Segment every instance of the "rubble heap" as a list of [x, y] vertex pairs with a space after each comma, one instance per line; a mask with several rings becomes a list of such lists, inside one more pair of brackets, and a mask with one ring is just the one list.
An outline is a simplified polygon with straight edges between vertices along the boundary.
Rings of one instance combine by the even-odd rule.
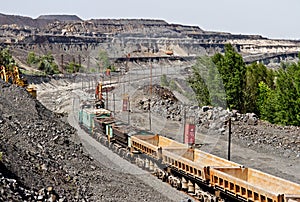
[[[0, 172], [0, 187], [1, 185], [0, 194], [0, 201], [56, 201], [60, 199], [59, 198], [59, 197], [55, 190], [53, 190], [53, 187], [49, 187], [41, 189], [38, 191], [28, 190], [25, 188], [14, 179], [10, 179], [5, 177]], [[59, 200], [61, 201], [63, 201], [63, 199]]]
[[61, 116], [53, 113], [45, 108], [42, 104], [28, 94], [26, 90], [17, 86], [4, 83], [0, 79], [0, 150], [1, 154], [0, 165], [0, 201], [108, 201], [138, 201], [151, 199], [153, 201], [166, 201], [167, 199], [160, 194], [156, 193], [152, 188], [137, 180], [135, 177], [128, 174], [118, 172], [102, 166], [86, 153], [77, 138], [76, 131], [68, 124], [62, 121]]
[[[203, 107], [183, 105], [180, 101], [178, 101], [172, 92], [166, 88], [160, 87], [154, 87], [160, 91], [153, 91], [153, 93], [150, 105], [151, 112], [173, 121], [182, 121], [185, 112], [187, 118], [188, 118], [197, 125], [198, 131], [205, 134], [225, 136], [228, 132], [228, 120], [231, 119], [232, 125], [233, 141], [238, 142], [245, 145], [244, 146], [267, 152], [272, 152], [277, 153], [286, 157], [300, 157], [300, 135], [299, 137], [300, 128], [292, 126], [278, 126], [259, 120], [256, 114], [252, 113], [242, 114], [235, 110], [229, 111], [219, 107], [204, 106]], [[148, 99], [142, 98], [136, 102], [136, 107], [141, 110], [149, 110], [148, 103], [149, 103]], [[148, 88], [144, 88], [144, 95], [148, 94]], [[162, 94], [169, 96], [161, 96]]]

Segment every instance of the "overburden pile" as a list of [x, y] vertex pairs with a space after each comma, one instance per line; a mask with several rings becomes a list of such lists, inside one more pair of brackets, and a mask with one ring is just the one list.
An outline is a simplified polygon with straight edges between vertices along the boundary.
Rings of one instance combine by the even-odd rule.
[[0, 201], [115, 201], [132, 201], [149, 199], [159, 201], [165, 199], [160, 195], [155, 193], [153, 189], [140, 182], [136, 182], [134, 176], [114, 171], [102, 166], [99, 162], [94, 161], [84, 150], [81, 144], [78, 140], [75, 129], [68, 124], [62, 121], [61, 116], [46, 109], [40, 102], [33, 98], [23, 88], [5, 83], [0, 80], [0, 151], [2, 154], [2, 159], [0, 162]]
[[[257, 151], [268, 153], [272, 153], [285, 157], [296, 158], [300, 158], [300, 144], [299, 127], [295, 126], [282, 126], [268, 123], [259, 119], [256, 114], [250, 113], [242, 114], [235, 110], [229, 111], [219, 107], [205, 106], [201, 108], [197, 106], [193, 106], [183, 105], [168, 88], [154, 86], [152, 98], [150, 104], [150, 108], [152, 112], [166, 119], [174, 121], [181, 121], [181, 123], [185, 113], [187, 118], [192, 118], [197, 127], [199, 133], [211, 135], [220, 135], [223, 139], [227, 139], [228, 129], [228, 120], [231, 119], [232, 125], [233, 141], [238, 144], [247, 147], [252, 148]], [[144, 111], [149, 111], [149, 100], [145, 98], [149, 91], [147, 86], [143, 90], [143, 97], [139, 97], [135, 105], [136, 108]]]
[[[59, 115], [52, 113], [43, 106], [22, 88], [1, 82], [0, 85], [0, 148], [2, 155], [1, 167], [2, 177], [0, 192], [6, 192], [1, 194], [1, 200], [8, 200], [18, 201], [29, 200], [45, 200], [51, 198], [53, 201], [61, 199], [62, 200], [79, 199], [89, 195], [84, 187], [87, 182], [81, 179], [80, 169], [89, 172], [93, 171], [91, 167], [94, 164], [92, 160], [87, 154], [83, 152], [81, 145], [75, 142], [75, 130], [70, 126], [62, 121]], [[14, 180], [8, 180], [12, 189], [4, 191], [6, 178], [14, 178]], [[19, 194], [15, 194], [19, 186], [31, 191], [19, 191]]]

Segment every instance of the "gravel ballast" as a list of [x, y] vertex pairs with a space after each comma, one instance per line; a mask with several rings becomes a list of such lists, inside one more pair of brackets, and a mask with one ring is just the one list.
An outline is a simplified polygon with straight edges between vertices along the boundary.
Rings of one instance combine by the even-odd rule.
[[[22, 88], [4, 83], [0, 80], [0, 151], [2, 155], [0, 175], [0, 201], [115, 201], [170, 201], [170, 198], [141, 180], [141, 175], [135, 176], [129, 173], [117, 171], [109, 162], [110, 158], [106, 152], [103, 157], [100, 154], [96, 154], [97, 161], [86, 151], [79, 140], [76, 130], [67, 123], [63, 122], [61, 115], [53, 113], [44, 107], [40, 102], [33, 98]], [[177, 201], [185, 195], [179, 195], [177, 199], [175, 194], [172, 200]], [[103, 158], [106, 163], [106, 165], [100, 164]], [[151, 182], [153, 176], [149, 176], [145, 174]], [[95, 148], [99, 148], [93, 142]]]

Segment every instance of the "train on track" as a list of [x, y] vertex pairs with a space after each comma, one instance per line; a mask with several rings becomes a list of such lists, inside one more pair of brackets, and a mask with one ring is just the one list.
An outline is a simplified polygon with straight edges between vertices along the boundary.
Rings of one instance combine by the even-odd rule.
[[108, 147], [116, 153], [155, 175], [160, 179], [168, 183], [176, 189], [185, 191], [199, 201], [230, 201], [275, 202], [300, 202], [300, 185], [286, 180], [236, 163], [205, 152], [174, 140], [158, 134], [154, 134], [150, 131], [135, 128], [119, 120], [115, 119], [110, 111], [103, 108], [94, 108], [92, 104], [81, 104], [78, 120], [81, 127], [97, 140]]

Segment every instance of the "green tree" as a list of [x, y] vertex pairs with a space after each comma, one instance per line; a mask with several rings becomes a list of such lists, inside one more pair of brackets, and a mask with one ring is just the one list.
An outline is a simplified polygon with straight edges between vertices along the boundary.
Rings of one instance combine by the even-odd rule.
[[262, 82], [259, 85], [259, 90], [257, 102], [260, 114], [260, 118], [268, 121], [272, 123], [280, 124], [285, 125], [300, 125], [300, 65], [295, 63], [290, 64], [285, 64], [284, 67], [278, 70], [275, 75], [275, 86], [272, 90], [266, 83]]
[[226, 100], [225, 102], [226, 95], [224, 89], [222, 80], [217, 68], [210, 57], [206, 56], [198, 57], [196, 64], [192, 68], [192, 75], [188, 78], [188, 82], [194, 91], [196, 95], [196, 100], [200, 106], [207, 105], [212, 105], [217, 106], [226, 107]]
[[219, 53], [213, 56], [213, 61], [216, 65], [223, 81], [224, 87], [226, 92], [226, 96], [227, 104], [230, 109], [236, 109], [242, 111], [240, 112], [245, 112], [244, 99], [244, 93], [246, 77], [246, 67], [244, 62], [242, 56], [237, 53], [232, 45], [226, 43], [225, 48], [225, 54], [223, 55]]
[[107, 68], [111, 70], [111, 72], [116, 72], [116, 67], [113, 65], [111, 65]]
[[168, 82], [166, 74], [163, 74], [160, 79], [161, 85], [162, 86], [169, 86], [169, 82]]
[[171, 90], [177, 90], [177, 86], [176, 82], [172, 79], [169, 83], [169, 86]]
[[45, 55], [39, 57], [38, 62], [39, 60], [38, 65], [38, 69], [45, 72], [47, 74], [55, 74], [59, 73], [58, 65], [55, 63], [54, 58], [52, 54], [49, 53]]
[[66, 67], [67, 74], [68, 73], [72, 73], [79, 72], [79, 71], [81, 67], [79, 64], [72, 62], [70, 62]]
[[199, 70], [195, 67], [193, 67], [193, 74], [192, 76], [188, 78], [188, 82], [195, 93], [197, 102], [199, 106], [210, 105], [211, 105], [211, 101], [208, 88], [207, 87], [204, 80], [201, 76]]
[[100, 72], [104, 72], [108, 67], [109, 69], [111, 65], [108, 54], [105, 50], [100, 50], [98, 56], [98, 60], [99, 64], [98, 62]]
[[259, 91], [259, 83], [263, 81], [266, 85], [272, 89], [274, 88], [274, 75], [273, 70], [269, 69], [264, 65], [260, 63], [254, 63], [252, 64], [247, 66], [246, 76], [245, 95], [244, 93], [245, 99], [245, 106], [246, 112], [253, 112], [258, 115], [260, 114], [258, 107], [257, 102]]
[[38, 58], [36, 56], [34, 52], [29, 52], [27, 58], [27, 64], [32, 65], [32, 64], [36, 64], [38, 62]]
[[275, 123], [286, 125], [300, 125], [300, 116], [299, 118], [300, 110], [300, 90], [299, 92], [300, 83], [299, 79], [300, 73], [300, 66], [296, 64], [290, 64], [286, 70], [280, 69], [277, 74], [276, 81], [276, 86], [275, 91], [277, 99], [276, 105], [276, 109], [275, 113], [276, 115], [275, 119]]
[[3, 48], [5, 49], [1, 49], [0, 54], [0, 65], [2, 65], [10, 69], [11, 70], [13, 70], [13, 66], [16, 66], [17, 65], [10, 52], [8, 48]]
[[265, 83], [262, 80], [258, 85], [258, 90], [257, 101], [257, 106], [259, 111], [260, 117], [263, 120], [267, 120], [272, 123], [275, 123], [275, 112], [274, 114], [276, 107], [276, 99], [274, 91]]

